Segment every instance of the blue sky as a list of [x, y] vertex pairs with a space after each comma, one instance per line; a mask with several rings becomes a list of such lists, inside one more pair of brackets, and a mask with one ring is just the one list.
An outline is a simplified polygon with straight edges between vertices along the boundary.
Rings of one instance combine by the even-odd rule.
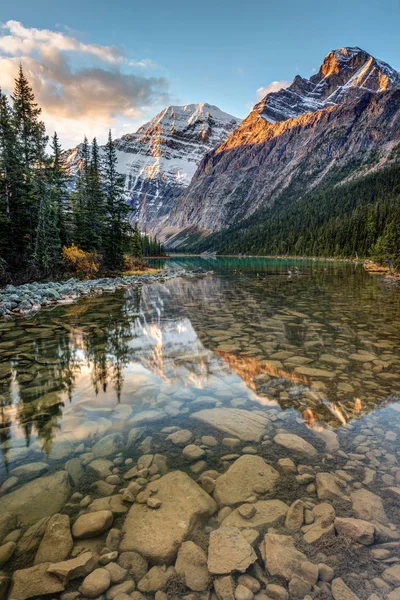
[[[277, 81], [290, 81], [297, 73], [308, 77], [317, 69], [329, 49], [348, 45], [361, 47], [400, 70], [400, 0], [336, 1], [327, 4], [311, 0], [252, 1], [222, 0], [195, 2], [188, 0], [159, 1], [116, 0], [112, 2], [96, 1], [15, 0], [11, 2], [0, 0], [0, 18], [4, 28], [0, 34], [8, 37], [0, 51], [5, 82], [0, 80], [0, 84], [7, 89], [10, 84], [9, 66], [20, 60], [27, 64], [45, 109], [45, 117], [52, 128], [59, 114], [61, 121], [61, 136], [68, 145], [87, 128], [90, 136], [96, 127], [112, 126], [114, 132], [132, 131], [168, 103], [181, 104], [206, 101], [240, 117], [245, 117], [256, 98], [258, 89]], [[26, 34], [11, 32], [3, 25], [10, 20], [19, 22], [27, 30], [61, 32], [69, 39], [78, 40], [82, 47], [57, 51], [58, 40], [50, 40], [47, 52], [43, 43], [26, 49]], [[90, 68], [99, 103], [88, 94], [77, 100], [74, 95], [85, 77], [84, 68]], [[104, 57], [94, 47], [116, 47], [116, 58]], [[105, 86], [116, 86], [116, 99]], [[64, 99], [69, 105], [68, 111], [61, 106]], [[74, 84], [74, 73], [80, 70], [80, 75]], [[128, 95], [135, 97], [130, 106]], [[63, 61], [57, 66], [57, 59], [60, 55]], [[118, 113], [118, 99], [123, 105]], [[15, 35], [21, 43], [14, 45]], [[78, 109], [72, 110], [76, 99]], [[106, 134], [98, 131], [100, 139]], [[69, 70], [66, 83], [66, 64]], [[58, 82], [57, 68], [61, 74]]]

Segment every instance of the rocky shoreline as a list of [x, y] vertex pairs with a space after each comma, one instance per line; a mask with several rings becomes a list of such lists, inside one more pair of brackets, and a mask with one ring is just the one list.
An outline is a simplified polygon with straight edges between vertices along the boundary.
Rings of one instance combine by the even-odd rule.
[[0, 290], [0, 320], [3, 318], [7, 319], [18, 316], [23, 316], [38, 312], [43, 307], [59, 304], [69, 304], [84, 296], [88, 296], [93, 294], [112, 293], [119, 289], [136, 287], [155, 282], [163, 282], [178, 277], [192, 277], [209, 273], [199, 269], [188, 271], [184, 269], [167, 269], [159, 273], [136, 276], [125, 276], [113, 278], [103, 278], [84, 281], [73, 278], [63, 282], [29, 283], [17, 286], [9, 285]]

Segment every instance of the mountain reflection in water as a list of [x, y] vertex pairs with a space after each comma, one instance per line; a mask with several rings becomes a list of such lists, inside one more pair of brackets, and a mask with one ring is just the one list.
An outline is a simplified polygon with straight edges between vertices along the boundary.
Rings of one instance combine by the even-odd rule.
[[[308, 263], [301, 266], [304, 277], [287, 276], [288, 265], [281, 261], [217, 259], [211, 262], [216, 274], [198, 279], [176, 279], [134, 290], [83, 299], [76, 304], [42, 311], [34, 317], [0, 324], [0, 438], [3, 466], [22, 459], [28, 450], [40, 451], [56, 459], [67, 454], [69, 440], [84, 440], [103, 429], [119, 430], [125, 426], [127, 418], [139, 410], [163, 407], [166, 416], [173, 417], [188, 412], [188, 404], [219, 406], [225, 403], [243, 407], [249, 402], [296, 410], [307, 427], [319, 431], [344, 425], [353, 419], [388, 403], [397, 402], [400, 392], [400, 323], [400, 294], [398, 290], [386, 289], [362, 270], [351, 265]], [[161, 385], [180, 391], [173, 402], [162, 397]], [[183, 263], [193, 265], [188, 258]]]

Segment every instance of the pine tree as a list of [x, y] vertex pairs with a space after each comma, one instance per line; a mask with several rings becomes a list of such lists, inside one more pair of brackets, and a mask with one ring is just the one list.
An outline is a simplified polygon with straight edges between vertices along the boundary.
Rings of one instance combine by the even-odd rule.
[[107, 222], [104, 243], [106, 261], [111, 268], [116, 269], [122, 268], [123, 257], [127, 247], [128, 232], [130, 228], [128, 218], [130, 211], [124, 197], [124, 178], [117, 173], [117, 156], [110, 129], [107, 143], [105, 149], [105, 155], [103, 168], [104, 188], [105, 198], [107, 213]]
[[104, 212], [105, 208], [104, 195], [101, 182], [100, 161], [99, 150], [96, 138], [94, 138], [92, 143], [91, 158], [87, 173], [88, 187], [85, 220], [85, 231], [84, 250], [97, 251], [102, 248], [105, 220], [105, 216]]
[[15, 89], [12, 96], [13, 104], [13, 109], [17, 143], [15, 148], [17, 159], [20, 163], [20, 193], [17, 198], [13, 198], [13, 202], [10, 210], [14, 232], [14, 242], [19, 261], [30, 258], [34, 251], [38, 214], [40, 199], [38, 195], [41, 185], [34, 179], [42, 176], [40, 172], [41, 148], [45, 139], [44, 125], [39, 119], [41, 111], [37, 104], [32, 90], [23, 72], [22, 65], [20, 65], [18, 76], [15, 81]]
[[81, 159], [77, 174], [74, 191], [71, 195], [72, 215], [72, 239], [81, 249], [86, 249], [87, 245], [87, 231], [90, 226], [88, 211], [87, 207], [89, 192], [89, 149], [87, 137], [85, 135], [81, 150], [80, 151]]
[[57, 213], [57, 227], [59, 231], [60, 242], [62, 246], [68, 244], [70, 240], [71, 219], [66, 175], [61, 163], [61, 157], [62, 149], [56, 132], [54, 132], [51, 145], [53, 153], [51, 166], [49, 169], [49, 176], [52, 198], [52, 202]]
[[142, 246], [142, 241], [137, 222], [136, 221], [134, 228], [132, 236], [131, 247], [131, 253], [134, 257], [138, 258], [142, 258], [143, 257]]
[[13, 200], [13, 196], [17, 191], [17, 184], [15, 154], [16, 141], [13, 123], [13, 115], [7, 97], [0, 91], [0, 254], [5, 264], [9, 263], [12, 258], [12, 250], [13, 242], [11, 212], [11, 205]]

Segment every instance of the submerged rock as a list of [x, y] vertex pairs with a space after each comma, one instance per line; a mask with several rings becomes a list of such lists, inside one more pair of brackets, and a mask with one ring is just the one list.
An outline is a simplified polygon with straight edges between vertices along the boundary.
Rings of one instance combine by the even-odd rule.
[[375, 526], [369, 522], [360, 519], [348, 518], [338, 518], [335, 519], [334, 525], [337, 532], [363, 545], [369, 545], [374, 542]]
[[220, 431], [233, 435], [244, 441], [259, 442], [264, 434], [269, 420], [267, 416], [254, 412], [242, 409], [226, 408], [220, 408], [206, 409], [192, 414], [191, 417], [214, 427]]
[[33, 567], [16, 571], [12, 578], [11, 591], [10, 589], [9, 600], [25, 600], [39, 596], [45, 595], [56, 594], [64, 590], [65, 585], [55, 576], [47, 572], [49, 564], [47, 562]]
[[291, 451], [297, 455], [302, 456], [309, 457], [313, 457], [317, 456], [317, 452], [315, 448], [309, 443], [298, 435], [286, 433], [278, 433], [274, 438], [274, 442], [279, 445]]
[[283, 502], [279, 500], [268, 500], [266, 501], [259, 501], [251, 505], [254, 509], [254, 514], [249, 518], [243, 517], [241, 512], [240, 507], [230, 513], [221, 523], [224, 526], [233, 526], [242, 529], [254, 529], [260, 531], [265, 527], [274, 526], [282, 522], [288, 510], [288, 506]]
[[302, 576], [301, 566], [307, 559], [306, 555], [295, 548], [294, 542], [291, 536], [287, 536], [269, 533], [265, 535], [264, 541], [265, 559], [265, 567], [272, 576], [279, 576], [290, 581], [294, 575]]
[[193, 591], [204, 591], [207, 589], [209, 582], [209, 574], [207, 566], [207, 556], [203, 549], [202, 549], [191, 541], [187, 541], [182, 544], [179, 550], [175, 566], [176, 572], [184, 577], [187, 588], [188, 587]]
[[99, 510], [101, 511], [92, 512], [84, 514], [78, 517], [73, 526], [72, 531], [74, 538], [83, 539], [96, 537], [111, 527], [113, 520], [113, 515], [111, 511], [107, 510]]
[[257, 557], [252, 547], [248, 541], [238, 528], [229, 526], [224, 526], [211, 532], [208, 553], [208, 569], [210, 573], [220, 575], [229, 574], [236, 571], [245, 572], [249, 566], [255, 562]]
[[157, 510], [151, 509], [145, 504], [136, 502], [130, 510], [123, 526], [123, 538], [120, 545], [120, 551], [135, 551], [149, 559], [155, 562], [168, 563], [172, 561], [176, 554], [180, 545], [192, 532], [202, 518], [209, 517], [216, 511], [217, 507], [213, 499], [196, 483], [186, 474], [180, 471], [173, 471], [154, 482], [149, 484], [144, 492], [143, 501], [155, 494], [162, 504]]
[[58, 562], [63, 561], [69, 556], [73, 546], [73, 542], [70, 529], [70, 520], [68, 515], [57, 514], [50, 518], [47, 524], [45, 532], [36, 554], [34, 564], [38, 564], [46, 562]]
[[70, 494], [70, 485], [67, 471], [59, 471], [51, 475], [40, 477], [22, 486], [18, 489], [0, 498], [0, 513], [9, 512], [18, 518], [20, 522], [26, 525], [32, 524], [44, 517], [50, 516], [59, 512], [64, 506], [67, 501]]
[[351, 493], [351, 499], [353, 506], [353, 510], [359, 518], [368, 521], [387, 522], [387, 517], [384, 509], [382, 500], [380, 497], [365, 489], [361, 489]]
[[243, 455], [234, 462], [225, 474], [222, 475], [216, 480], [213, 495], [218, 504], [223, 505], [230, 505], [245, 502], [248, 498], [256, 493], [264, 493], [273, 491], [280, 476], [278, 472], [270, 466], [266, 464], [260, 456], [248, 455]]

